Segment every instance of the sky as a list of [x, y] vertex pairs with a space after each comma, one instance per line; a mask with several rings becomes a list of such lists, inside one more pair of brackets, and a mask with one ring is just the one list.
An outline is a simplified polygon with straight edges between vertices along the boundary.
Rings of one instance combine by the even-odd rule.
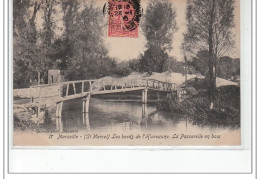
[[[138, 57], [140, 53], [142, 54], [145, 50], [146, 40], [142, 32], [141, 26], [139, 29], [139, 34], [138, 38], [130, 38], [122, 37], [118, 38], [105, 36], [105, 43], [107, 48], [109, 52], [109, 56], [116, 58], [116, 60], [120, 62], [123, 61], [127, 61]], [[176, 19], [178, 31], [174, 33], [172, 46], [173, 48], [169, 53], [170, 56], [176, 57], [178, 61], [183, 61], [183, 56], [180, 50], [181, 45], [183, 40], [183, 34], [186, 30], [186, 21], [185, 16], [186, 4], [186, 0], [168, 0], [172, 2], [177, 14]], [[233, 58], [240, 58], [240, 10], [239, 6], [240, 6], [239, 0], [236, 0], [235, 17], [235, 26], [232, 30], [234, 35], [235, 45], [234, 49], [227, 54], [225, 54]], [[149, 0], [141, 0], [141, 5], [145, 12], [146, 7]], [[97, 0], [99, 5], [102, 6], [106, 3], [106, 0]]]
[[[113, 58], [115, 58], [118, 62], [127, 61], [137, 58], [141, 54], [146, 50], [146, 40], [143, 34], [141, 27], [139, 25], [138, 29], [139, 31], [138, 38], [120, 37], [108, 37], [107, 32], [107, 26], [104, 34], [104, 41], [105, 45], [108, 50], [108, 55]], [[169, 56], [175, 57], [179, 61], [183, 61], [183, 55], [180, 49], [181, 45], [183, 41], [183, 35], [186, 30], [186, 20], [185, 16], [186, 6], [186, 0], [167, 0], [172, 3], [176, 11], [176, 20], [178, 31], [174, 33], [172, 43], [173, 50], [169, 51]], [[233, 49], [229, 53], [224, 55], [229, 56], [233, 58], [240, 58], [240, 4], [239, 0], [235, 0], [235, 17], [234, 21], [235, 25], [232, 30], [234, 35], [235, 45]], [[109, 0], [92, 0], [95, 2], [96, 6], [102, 9], [104, 5]], [[55, 18], [58, 23], [57, 26], [64, 30], [64, 28], [61, 16], [57, 15]], [[141, 7], [144, 13], [149, 2], [149, 0], [141, 0]], [[42, 16], [42, 12], [38, 14], [38, 24], [42, 24], [40, 16]], [[109, 17], [104, 16], [106, 22]]]

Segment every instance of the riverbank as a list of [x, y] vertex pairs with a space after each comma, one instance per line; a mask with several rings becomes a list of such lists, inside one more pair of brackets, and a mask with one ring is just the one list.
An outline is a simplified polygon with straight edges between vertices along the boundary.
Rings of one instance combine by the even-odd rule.
[[188, 97], [182, 101], [178, 101], [177, 99], [167, 99], [163, 101], [158, 104], [158, 109], [171, 113], [173, 115], [180, 114], [184, 114], [188, 115], [193, 116], [193, 123], [204, 125], [208, 125], [210, 124], [227, 126], [240, 127], [240, 87], [236, 86], [224, 86], [217, 88], [216, 96], [213, 109], [210, 109], [210, 100], [209, 102], [207, 91], [201, 89], [197, 96]]

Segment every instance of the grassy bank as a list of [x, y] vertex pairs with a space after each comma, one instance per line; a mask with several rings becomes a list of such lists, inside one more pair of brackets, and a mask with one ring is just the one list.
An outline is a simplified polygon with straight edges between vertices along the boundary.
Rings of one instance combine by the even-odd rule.
[[181, 102], [175, 99], [167, 99], [157, 105], [159, 109], [165, 111], [172, 113], [173, 115], [178, 114], [185, 114], [189, 115], [193, 117], [195, 123], [207, 124], [226, 125], [230, 125], [240, 127], [240, 88], [237, 86], [224, 86], [217, 89], [216, 98], [214, 102], [214, 108], [210, 110], [210, 102], [208, 98], [207, 92], [201, 92], [197, 95], [186, 99]]

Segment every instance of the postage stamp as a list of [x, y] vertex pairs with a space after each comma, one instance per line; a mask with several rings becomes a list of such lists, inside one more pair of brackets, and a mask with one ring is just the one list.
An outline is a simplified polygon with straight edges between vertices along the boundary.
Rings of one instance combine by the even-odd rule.
[[137, 38], [138, 36], [138, 31], [139, 21], [141, 16], [140, 5], [140, 0], [109, 0], [108, 3], [108, 12], [109, 16], [108, 20], [109, 25], [108, 26], [108, 36], [113, 37], [130, 37]]

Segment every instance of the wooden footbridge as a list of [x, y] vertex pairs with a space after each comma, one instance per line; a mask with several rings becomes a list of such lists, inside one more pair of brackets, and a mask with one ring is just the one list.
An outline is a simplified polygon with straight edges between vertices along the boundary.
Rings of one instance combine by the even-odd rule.
[[56, 104], [56, 118], [61, 118], [62, 114], [62, 107], [64, 101], [70, 100], [78, 98], [82, 98], [82, 112], [87, 113], [89, 112], [89, 107], [90, 99], [91, 95], [97, 95], [106, 94], [119, 93], [133, 91], [142, 91], [142, 102], [147, 104], [147, 94], [149, 90], [157, 91], [158, 93], [161, 92], [167, 93], [169, 97], [176, 93], [177, 89], [177, 85], [173, 83], [165, 82], [160, 81], [152, 79], [135, 79], [130, 82], [127, 80], [118, 79], [113, 81], [104, 79], [97, 80], [88, 80], [70, 81], [58, 83], [46, 84], [31, 86], [29, 90], [30, 90], [30, 102], [25, 104], [19, 104], [28, 108], [33, 108], [38, 115], [40, 111]]

